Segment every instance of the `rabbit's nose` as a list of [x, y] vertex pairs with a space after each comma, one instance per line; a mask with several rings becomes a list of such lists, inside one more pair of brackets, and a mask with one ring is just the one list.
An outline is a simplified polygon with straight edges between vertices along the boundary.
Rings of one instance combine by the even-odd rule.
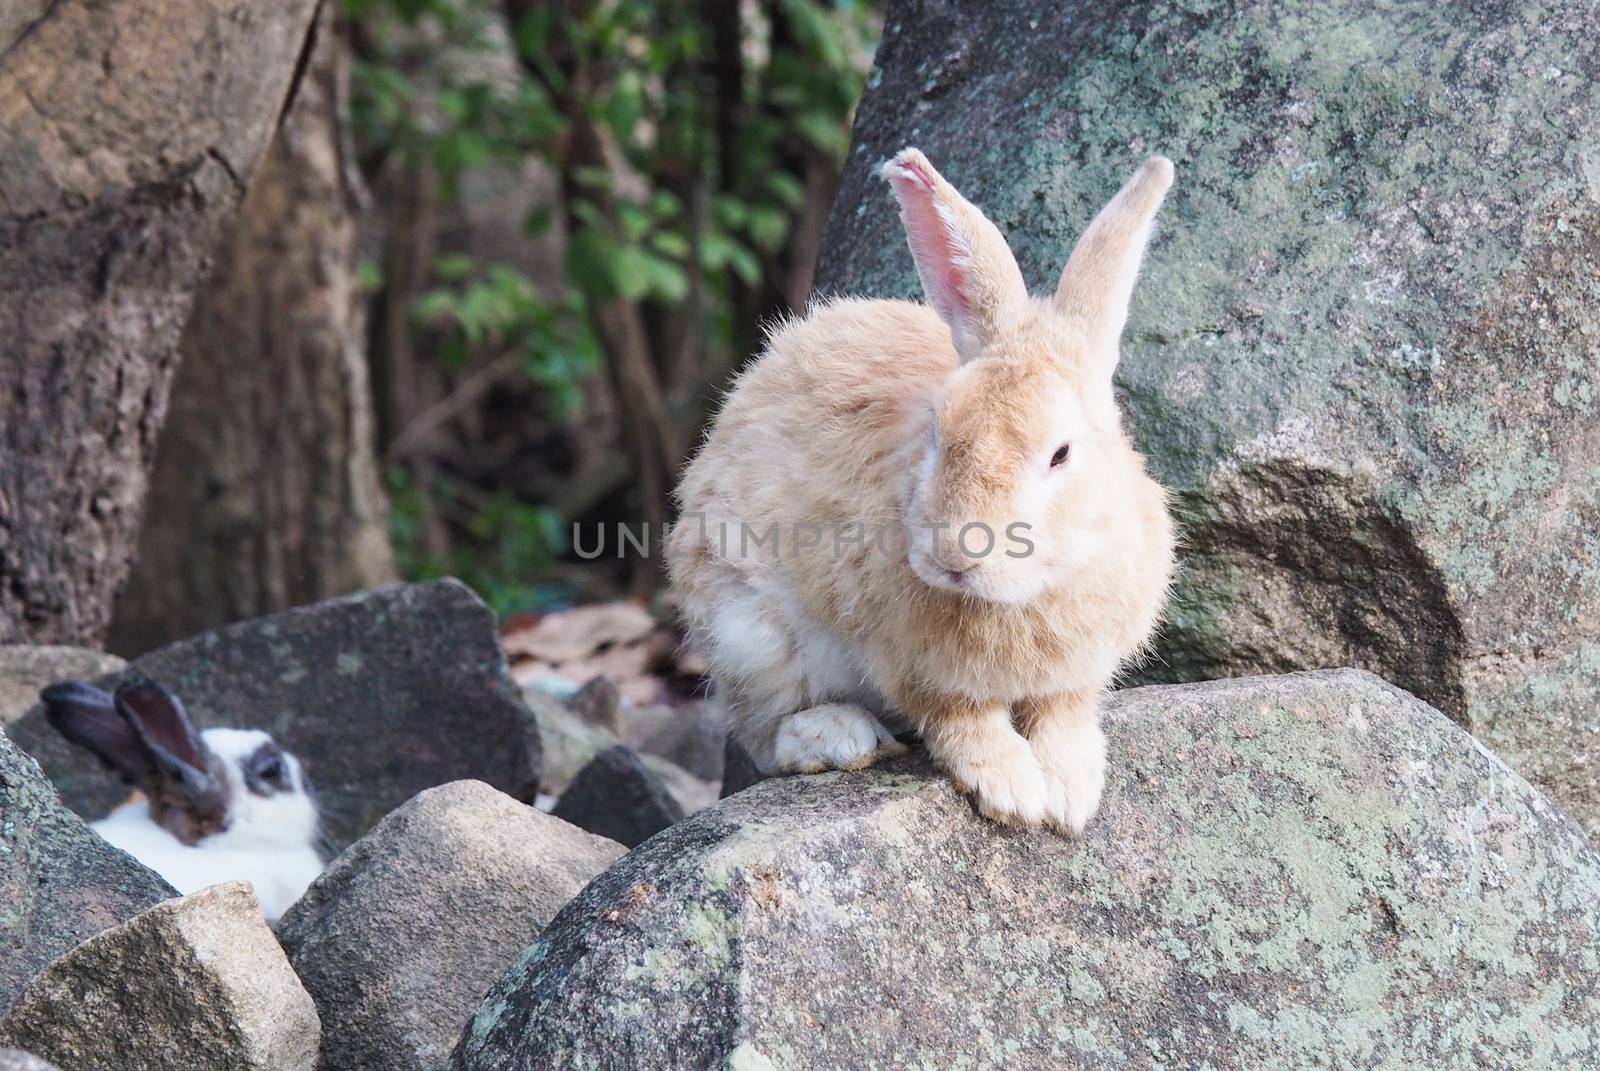
[[957, 579], [977, 566], [979, 562], [977, 558], [967, 552], [956, 535], [952, 533], [940, 533], [936, 542], [933, 556], [936, 564], [948, 574], [951, 579]]

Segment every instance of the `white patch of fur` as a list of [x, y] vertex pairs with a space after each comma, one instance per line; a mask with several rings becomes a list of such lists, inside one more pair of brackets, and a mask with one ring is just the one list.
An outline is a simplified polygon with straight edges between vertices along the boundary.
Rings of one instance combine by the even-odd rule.
[[147, 803], [141, 799], [118, 808], [92, 827], [108, 842], [133, 856], [186, 895], [225, 881], [250, 881], [267, 920], [274, 923], [303, 893], [324, 867], [315, 847], [319, 819], [298, 760], [284, 753], [294, 790], [267, 798], [254, 795], [244, 786], [242, 761], [271, 738], [262, 731], [212, 728], [200, 734], [206, 746], [221, 759], [232, 792], [227, 828], [189, 847], [151, 819]]
[[752, 589], [748, 594], [726, 599], [712, 610], [709, 633], [715, 647], [714, 655], [717, 661], [740, 676], [756, 677], [786, 662], [789, 656], [789, 645], [785, 633], [771, 622], [764, 611], [765, 601]]
[[863, 708], [846, 704], [830, 703], [789, 714], [781, 723], [776, 737], [774, 755], [779, 770], [785, 772], [814, 773], [829, 769], [860, 769], [883, 759], [904, 753], [905, 747], [897, 741], [885, 726]]

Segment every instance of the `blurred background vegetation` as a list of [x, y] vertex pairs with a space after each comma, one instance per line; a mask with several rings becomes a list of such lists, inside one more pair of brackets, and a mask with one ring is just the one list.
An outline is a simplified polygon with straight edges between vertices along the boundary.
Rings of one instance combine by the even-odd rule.
[[570, 545], [573, 523], [583, 526], [585, 545], [622, 522], [660, 538], [675, 474], [733, 371], [759, 347], [763, 324], [803, 305], [881, 19], [881, 3], [817, 0], [689, 0], [540, 3], [533, 0], [345, 0], [340, 27], [352, 55], [347, 137], [368, 194], [360, 214], [358, 278], [365, 296], [377, 455], [389, 494], [396, 565], [404, 578], [460, 575], [503, 613], [654, 590], [659, 562], [632, 555], [579, 562]]

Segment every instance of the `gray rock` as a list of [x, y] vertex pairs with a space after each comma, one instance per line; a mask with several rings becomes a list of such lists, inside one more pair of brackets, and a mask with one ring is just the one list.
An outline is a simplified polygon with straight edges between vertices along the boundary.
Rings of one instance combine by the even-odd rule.
[[1341, 671], [1122, 691], [1109, 702], [1110, 774], [1102, 813], [1080, 839], [996, 827], [914, 756], [878, 770], [771, 779], [690, 818], [621, 859], [574, 900], [488, 995], [454, 1055], [457, 1071], [551, 1068], [848, 1068], [949, 1066], [959, 1053], [968, 1068], [1125, 1068], [1584, 1067], [1600, 1065], [1600, 859], [1572, 820], [1431, 707], [1361, 671]]
[[54, 1065], [22, 1051], [8, 1048], [0, 1048], [0, 1071], [59, 1071]]
[[98, 934], [47, 966], [29, 985], [0, 1024], [0, 1044], [17, 1046], [72, 1069], [223, 1071], [310, 1071], [315, 1067], [319, 1032], [317, 1013], [264, 920], [248, 884], [236, 881], [162, 903], [117, 927]]
[[1187, 550], [1169, 620], [1149, 676], [1179, 680], [1355, 664], [1375, 671], [1446, 711], [1595, 830], [1600, 827], [1600, 764], [1594, 715], [1600, 654], [1600, 601], [1600, 371], [1592, 342], [1600, 317], [1593, 293], [1600, 149], [1600, 16], [1593, 7], [1546, 0], [1494, 0], [1466, 5], [1417, 0], [1220, 4], [896, 0], [891, 6], [818, 272], [824, 291], [910, 297], [918, 285], [888, 190], [872, 171], [902, 144], [915, 143], [1006, 231], [1036, 292], [1049, 292], [1077, 233], [1146, 153], [1172, 157], [1178, 174], [1134, 300], [1119, 377], [1139, 445], [1175, 496]]
[[600, 675], [590, 680], [564, 702], [566, 707], [584, 721], [601, 727], [613, 733], [620, 733], [623, 727], [620, 714], [622, 701], [620, 691], [610, 678]]
[[[601, 753], [624, 742], [616, 733], [583, 719], [539, 687], [524, 689], [524, 697], [537, 722], [543, 753], [542, 791], [554, 795], [562, 794], [579, 772]], [[690, 813], [717, 800], [717, 785], [699, 778], [658, 755], [641, 754], [640, 759], [649, 770], [659, 778], [685, 813]]]
[[597, 835], [609, 838], [631, 849], [683, 817], [684, 812], [662, 782], [642, 761], [638, 754], [623, 744], [602, 752], [583, 768], [563, 793], [552, 812], [554, 816]]
[[94, 934], [127, 919], [176, 893], [160, 877], [107, 844], [63, 805], [35, 762], [0, 732], [0, 1011], [4, 1011], [34, 972]]
[[463, 1025], [488, 989], [569, 899], [624, 851], [621, 845], [582, 831], [520, 803], [481, 782], [463, 781], [425, 791], [390, 815], [338, 857], [280, 923], [278, 933], [291, 962], [315, 1000], [324, 1026], [320, 1067], [435, 1071], [445, 1063]]
[[[327, 833], [336, 847], [346, 846], [394, 808], [424, 789], [463, 778], [478, 778], [512, 794], [530, 794], [539, 777], [538, 731], [507, 672], [492, 612], [463, 584], [448, 580], [391, 586], [218, 629], [133, 659], [129, 666], [175, 690], [200, 728], [222, 725], [265, 729], [303, 762], [324, 809]], [[38, 758], [70, 806], [82, 814], [101, 815], [128, 792], [87, 755], [59, 738], [36, 707], [12, 727], [13, 738]]]
[[722, 780], [727, 728], [716, 709], [710, 703], [696, 702], [686, 704], [671, 711], [640, 745], [641, 751], [662, 757], [703, 780], [714, 783]]
[[126, 664], [120, 657], [101, 651], [68, 646], [0, 645], [0, 730], [5, 728], [38, 703], [40, 689], [61, 680], [93, 678], [120, 670]]
[[734, 795], [768, 778], [759, 769], [749, 754], [732, 735], [727, 735], [725, 743], [724, 776], [721, 784], [720, 797], [725, 798]]

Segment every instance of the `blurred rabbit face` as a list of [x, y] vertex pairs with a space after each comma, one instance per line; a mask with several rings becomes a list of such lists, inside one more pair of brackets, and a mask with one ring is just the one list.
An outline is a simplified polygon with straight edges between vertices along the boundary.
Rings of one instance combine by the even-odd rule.
[[1127, 448], [1106, 388], [1072, 374], [1086, 343], [1079, 331], [1041, 302], [1030, 309], [1030, 323], [1017, 325], [1010, 337], [953, 373], [929, 415], [926, 431], [914, 448], [905, 503], [910, 567], [924, 583], [987, 601], [1020, 604], [1065, 581], [1097, 554], [1107, 480], [1116, 480]]
[[265, 731], [214, 727], [202, 733], [206, 747], [219, 758], [232, 800], [227, 828], [236, 842], [249, 842], [265, 847], [310, 844], [316, 835], [318, 816], [308, 781], [297, 759], [279, 746]]

